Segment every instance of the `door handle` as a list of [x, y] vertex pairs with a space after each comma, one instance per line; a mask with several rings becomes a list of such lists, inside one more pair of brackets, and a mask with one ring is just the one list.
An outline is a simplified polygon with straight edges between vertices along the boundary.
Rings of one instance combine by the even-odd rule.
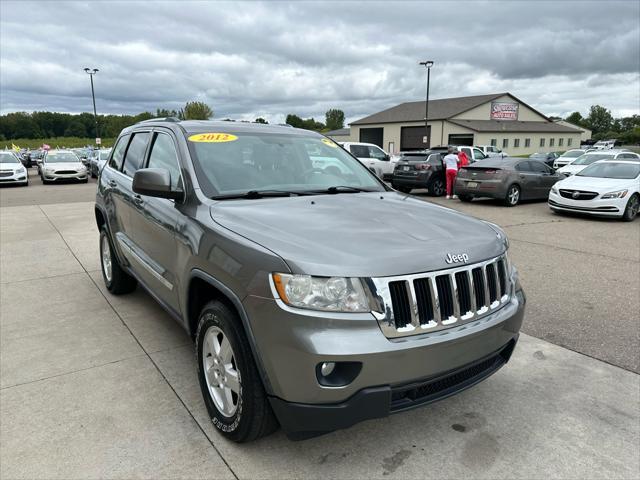
[[143, 198], [139, 195], [137, 194], [133, 196], [133, 202], [137, 205], [142, 205], [144, 202]]
[[108, 183], [110, 187], [115, 188], [117, 186], [117, 182], [114, 180], [110, 180]]

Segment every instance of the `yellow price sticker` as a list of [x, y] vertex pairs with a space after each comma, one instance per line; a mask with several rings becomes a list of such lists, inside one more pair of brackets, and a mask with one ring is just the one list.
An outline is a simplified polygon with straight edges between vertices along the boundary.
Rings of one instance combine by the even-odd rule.
[[321, 141], [325, 144], [333, 148], [337, 148], [337, 145], [332, 141], [328, 139], [324, 138]]
[[239, 138], [234, 135], [226, 133], [201, 133], [199, 134], [195, 134], [188, 137], [188, 140], [192, 142], [217, 143], [230, 142], [235, 141]]

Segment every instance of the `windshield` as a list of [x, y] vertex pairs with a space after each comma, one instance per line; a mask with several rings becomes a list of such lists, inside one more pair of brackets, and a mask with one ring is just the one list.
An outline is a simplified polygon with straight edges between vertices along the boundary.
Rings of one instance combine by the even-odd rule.
[[575, 158], [579, 157], [584, 154], [584, 151], [578, 150], [574, 150], [576, 151], [569, 151], [565, 152], [562, 156], [564, 158]]
[[13, 164], [20, 163], [19, 159], [13, 154], [11, 153], [4, 153], [4, 152], [0, 154], [0, 163], [5, 164]]
[[636, 164], [632, 163], [603, 162], [591, 165], [582, 170], [577, 176], [602, 178], [623, 179], [634, 179], [640, 175], [640, 163]]
[[334, 187], [342, 187], [348, 190], [386, 191], [383, 185], [371, 172], [334, 142], [324, 137], [265, 133], [245, 132], [233, 134], [217, 133], [190, 134], [188, 142], [199, 182], [205, 194], [210, 197], [241, 195], [248, 192], [273, 191], [309, 193]]
[[56, 153], [49, 153], [45, 158], [45, 163], [75, 163], [80, 162], [78, 158], [74, 153], [66, 152], [58, 152]]
[[610, 154], [584, 154], [576, 159], [576, 160], [572, 162], [572, 165], [589, 165], [593, 163], [598, 160], [603, 160], [612, 159], [615, 157]]

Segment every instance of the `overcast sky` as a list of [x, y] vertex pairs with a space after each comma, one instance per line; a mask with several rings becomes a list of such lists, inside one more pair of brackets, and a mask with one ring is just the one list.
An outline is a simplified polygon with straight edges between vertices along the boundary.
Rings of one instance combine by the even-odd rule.
[[160, 107], [179, 108], [188, 100], [203, 100], [214, 109], [216, 118], [251, 119], [261, 116], [280, 123], [288, 112], [323, 120], [327, 108], [342, 108], [350, 122], [396, 104], [425, 98], [425, 72], [417, 61], [429, 59], [436, 61], [431, 74], [431, 98], [438, 98], [508, 91], [548, 115], [565, 115], [576, 110], [586, 114], [591, 104], [602, 104], [617, 117], [640, 112], [640, 1], [573, 1], [391, 2], [240, 2], [228, 3], [171, 1], [142, 3], [102, 1], [38, 2], [0, 1], [0, 111], [51, 110], [69, 112], [91, 111], [90, 84], [83, 66], [100, 68], [95, 80], [98, 113], [135, 113]]

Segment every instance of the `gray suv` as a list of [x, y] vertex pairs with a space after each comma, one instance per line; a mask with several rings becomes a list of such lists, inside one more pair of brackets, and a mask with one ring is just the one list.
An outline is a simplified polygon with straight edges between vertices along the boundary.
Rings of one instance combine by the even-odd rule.
[[160, 119], [141, 122], [122, 131], [99, 178], [95, 214], [100, 233], [101, 266], [105, 283], [112, 294], [124, 294], [141, 285], [189, 332], [195, 343], [199, 380], [205, 405], [217, 430], [234, 441], [250, 441], [270, 433], [280, 425], [291, 439], [303, 439], [433, 402], [471, 386], [488, 377], [508, 361], [516, 343], [524, 314], [525, 300], [516, 271], [507, 257], [508, 242], [503, 230], [492, 224], [395, 192], [337, 144], [318, 133], [287, 127], [241, 123]]

